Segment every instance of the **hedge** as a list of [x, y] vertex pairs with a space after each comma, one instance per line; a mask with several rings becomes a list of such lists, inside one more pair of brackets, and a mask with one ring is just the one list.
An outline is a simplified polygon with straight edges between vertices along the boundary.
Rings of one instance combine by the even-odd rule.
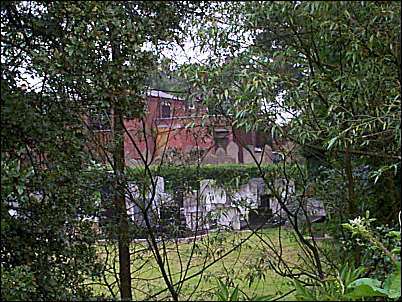
[[[151, 166], [150, 169], [153, 176], [160, 176], [164, 178], [165, 191], [174, 192], [178, 189], [193, 190], [198, 189], [200, 180], [205, 179], [214, 179], [218, 185], [226, 187], [237, 187], [248, 182], [252, 178], [262, 177], [258, 168], [255, 164], [209, 164], [200, 166], [194, 165], [175, 165]], [[127, 169], [129, 180], [136, 182], [143, 182], [147, 177], [143, 167], [132, 167]], [[279, 172], [282, 165], [270, 164], [261, 165], [263, 173], [270, 173]]]

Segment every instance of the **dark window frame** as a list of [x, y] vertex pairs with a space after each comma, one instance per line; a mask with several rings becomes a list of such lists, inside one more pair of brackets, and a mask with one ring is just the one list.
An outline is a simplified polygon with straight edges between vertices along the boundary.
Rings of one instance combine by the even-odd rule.
[[172, 114], [171, 110], [171, 106], [170, 102], [164, 101], [162, 102], [161, 103], [160, 113], [161, 118], [171, 118], [171, 114]]

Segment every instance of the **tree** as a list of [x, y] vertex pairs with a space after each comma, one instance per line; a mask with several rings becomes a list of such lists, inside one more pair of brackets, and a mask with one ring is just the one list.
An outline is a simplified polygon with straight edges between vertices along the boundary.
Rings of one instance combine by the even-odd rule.
[[[109, 268], [116, 272], [114, 283], [118, 285], [121, 300], [132, 299], [131, 277], [130, 230], [124, 196], [130, 193], [132, 202], [136, 203], [144, 220], [148, 247], [166, 286], [146, 295], [152, 299], [167, 291], [172, 299], [179, 300], [185, 282], [201, 275], [211, 266], [244, 244], [245, 240], [233, 244], [231, 249], [216, 258], [205, 253], [201, 269], [190, 273], [191, 262], [198, 246], [194, 238], [190, 255], [177, 280], [170, 269], [165, 234], [160, 235], [151, 221], [150, 209], [156, 193], [155, 171], [149, 166], [155, 163], [155, 153], [142, 155], [143, 172], [136, 182], [139, 186], [139, 195], [134, 197], [128, 187], [123, 151], [123, 136], [129, 136], [131, 143], [138, 149], [138, 142], [123, 124], [125, 116], [136, 117], [144, 125], [144, 99], [147, 81], [158, 63], [161, 47], [185, 36], [181, 34], [191, 21], [199, 29], [195, 37], [211, 56], [208, 64], [193, 65], [183, 68], [197, 95], [201, 95], [211, 112], [231, 122], [232, 127], [269, 132], [277, 140], [292, 140], [325, 165], [324, 173], [317, 168], [319, 179], [298, 163], [290, 168], [286, 158], [293, 154], [284, 148], [285, 160], [268, 174], [254, 156], [259, 174], [285, 212], [302, 249], [306, 266], [293, 267], [282, 256], [282, 246], [260, 237], [263, 246], [279, 259], [266, 265], [281, 275], [297, 280], [306, 286], [320, 284], [330, 275], [337, 276], [334, 262], [314, 239], [306, 240], [305, 234], [315, 235], [305, 207], [313, 181], [327, 207], [337, 215], [355, 216], [369, 208], [366, 187], [360, 183], [367, 170], [362, 164], [377, 172], [378, 180], [387, 183], [394, 199], [383, 198], [391, 208], [398, 209], [396, 202], [398, 190], [391, 169], [399, 170], [400, 132], [399, 116], [400, 112], [400, 8], [393, 2], [342, 2], [338, 3], [310, 2], [240, 2], [218, 3], [168, 2], [8, 2], [2, 3], [2, 77], [1, 86], [2, 148], [1, 152], [2, 178], [2, 273], [7, 281], [2, 286], [2, 294], [7, 299], [77, 299], [93, 297], [86, 281], [101, 275], [114, 298], [118, 298], [106, 277]], [[99, 214], [99, 191], [109, 179], [113, 184], [113, 208], [117, 214], [108, 243], [113, 247], [113, 237], [118, 239], [119, 270], [96, 264], [96, 238], [90, 220]], [[112, 143], [101, 148], [113, 172], [110, 180], [106, 168], [95, 164], [96, 154], [87, 141], [96, 138], [88, 121], [91, 116], [104, 113], [114, 132]], [[276, 186], [276, 177], [281, 177], [286, 189], [293, 178], [297, 182], [297, 195], [291, 196]], [[141, 128], [145, 139], [152, 130]], [[175, 247], [181, 262], [179, 246], [176, 240]], [[373, 190], [371, 198], [379, 197], [378, 191]], [[388, 221], [395, 222], [395, 209]], [[37, 84], [27, 81], [27, 76], [33, 77]], [[207, 18], [203, 23], [199, 18], [205, 14]], [[334, 183], [339, 186], [334, 190], [329, 186]], [[19, 282], [14, 288], [13, 279]], [[373, 180], [366, 180], [369, 187]]]
[[96, 170], [85, 148], [82, 126], [78, 121], [76, 113], [65, 106], [67, 99], [61, 100], [50, 94], [25, 90], [19, 86], [24, 74], [22, 69], [29, 60], [27, 54], [38, 50], [31, 44], [38, 44], [38, 35], [31, 39], [31, 32], [26, 28], [27, 32], [20, 30], [26, 23], [26, 18], [18, 18], [16, 3], [5, 3], [1, 6], [3, 38], [2, 43], [1, 115], [1, 182], [2, 186], [1, 195], [1, 270], [8, 282], [2, 283], [2, 298], [9, 300], [32, 299], [36, 300], [69, 299], [84, 299], [90, 295], [90, 289], [82, 282], [96, 276], [98, 269], [94, 246], [95, 241], [90, 218], [96, 215], [96, 184], [98, 179]]
[[[392, 197], [384, 205], [375, 199], [377, 206], [393, 208], [391, 216], [382, 221], [396, 225], [399, 207], [395, 198], [400, 190], [397, 173], [400, 169], [400, 49], [400, 6], [395, 2], [253, 2], [243, 3], [218, 3], [215, 12], [209, 15], [206, 24], [200, 27], [195, 38], [212, 54], [208, 63], [198, 66], [190, 65], [183, 68], [183, 72], [194, 87], [202, 92], [205, 103], [216, 109], [216, 113], [223, 115], [231, 121], [233, 127], [241, 127], [247, 129], [265, 129], [281, 138], [295, 142], [308, 154], [322, 162], [321, 166], [332, 176], [337, 176], [336, 181], [339, 186], [335, 192], [337, 204], [332, 203], [329, 181], [322, 172], [321, 196], [328, 210], [332, 209], [336, 230], [341, 229], [336, 223], [374, 209], [371, 198], [377, 199], [380, 195], [367, 197], [361, 183], [367, 173], [358, 172], [366, 164], [377, 179], [371, 177], [368, 181], [372, 187], [383, 171], [393, 171], [380, 176], [388, 180]], [[309, 174], [298, 173], [299, 185], [302, 197], [296, 205], [301, 208], [307, 194], [317, 178], [310, 169]], [[309, 246], [300, 235], [298, 240], [314, 254], [315, 275], [322, 279], [325, 273], [320, 267], [322, 251], [318, 246]], [[298, 223], [289, 206], [280, 201], [281, 205], [288, 207], [287, 215], [298, 234]]]
[[[5, 255], [18, 251], [17, 260], [5, 259], [4, 264], [8, 269], [27, 264], [37, 280], [35, 288], [38, 299], [60, 299], [60, 292], [86, 298], [90, 293], [84, 292], [83, 275], [93, 272], [94, 238], [88, 221], [83, 222], [82, 217], [86, 215], [95, 216], [97, 194], [105, 175], [103, 169], [94, 174], [90, 148], [85, 142], [91, 133], [84, 127], [89, 112], [98, 113], [112, 110], [114, 131], [113, 158], [109, 158], [116, 180], [116, 192], [115, 205], [121, 215], [119, 227], [121, 299], [131, 301], [130, 263], [124, 195], [124, 158], [121, 153], [123, 129], [121, 125], [124, 115], [139, 116], [143, 111], [144, 84], [150, 70], [155, 67], [160, 41], [169, 42], [179, 38], [182, 22], [188, 14], [194, 13], [201, 4], [169, 2], [75, 2], [29, 3], [7, 2], [1, 5], [2, 23], [2, 59], [4, 63], [2, 75], [2, 165], [8, 173], [4, 179], [6, 190], [2, 191], [2, 219], [7, 227], [4, 236]], [[25, 241], [12, 236], [19, 224], [24, 231], [42, 232], [55, 228], [57, 246], [43, 249], [41, 243], [49, 241], [50, 232], [43, 238], [27, 235], [33, 240], [38, 240], [38, 244], [27, 241], [27, 246], [21, 250], [20, 243]], [[24, 261], [18, 258], [32, 257], [31, 250], [33, 255], [45, 253], [57, 259], [54, 270], [64, 269], [66, 279], [48, 283], [48, 278], [60, 276], [54, 272], [48, 273], [48, 260], [45, 256], [38, 265], [31, 265], [32, 259]], [[33, 211], [32, 204], [43, 204], [38, 213], [26, 221], [24, 217]], [[28, 76], [38, 81], [36, 88], [29, 82], [22, 89], [21, 82]], [[70, 240], [64, 240], [65, 223], [74, 232]], [[10, 216], [7, 211], [13, 206], [17, 208], [18, 216]], [[50, 215], [54, 210], [60, 208], [69, 210], [56, 216]], [[18, 186], [14, 186], [14, 180], [20, 179]], [[50, 284], [58, 285], [51, 289], [47, 288]], [[147, 50], [146, 43], [154, 46]], [[32, 189], [26, 182], [33, 182]], [[73, 266], [70, 259], [77, 259]]]
[[[192, 65], [194, 83], [202, 83], [206, 101], [222, 109], [225, 114], [234, 116], [234, 124], [256, 129], [274, 124], [284, 115], [288, 116], [288, 127], [284, 135], [304, 147], [306, 151], [313, 150], [323, 154], [328, 161], [335, 160], [342, 168], [348, 183], [348, 202], [350, 214], [358, 214], [358, 206], [354, 192], [353, 166], [369, 162], [373, 170], [386, 171], [390, 169], [398, 170], [400, 165], [400, 48], [400, 8], [396, 2], [382, 3], [349, 2], [331, 3], [290, 2], [286, 3], [250, 3], [221, 5], [220, 16], [210, 15], [210, 26], [201, 30], [210, 34], [201, 40], [217, 53], [208, 65], [196, 69]], [[246, 37], [239, 41], [239, 36]]]

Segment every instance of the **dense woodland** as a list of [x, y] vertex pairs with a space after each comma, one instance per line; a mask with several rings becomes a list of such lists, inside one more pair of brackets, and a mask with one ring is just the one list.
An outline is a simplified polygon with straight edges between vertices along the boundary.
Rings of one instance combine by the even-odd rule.
[[[248, 300], [396, 300], [400, 298], [401, 162], [401, 38], [400, 3], [395, 1], [343, 1], [331, 2], [297, 1], [274, 2], [110, 1], [53, 1], [2, 1], [1, 6], [1, 300], [216, 300], [225, 301]], [[127, 117], [145, 118], [144, 95], [151, 88], [171, 91], [190, 101], [195, 98], [210, 109], [208, 114], [226, 118], [233, 128], [266, 132], [271, 138], [293, 141], [297, 146], [297, 155], [304, 160], [290, 163], [285, 160], [270, 168], [258, 162], [248, 167], [188, 165], [185, 160], [179, 165], [166, 161], [153, 162], [146, 155], [140, 168], [130, 169], [125, 166], [123, 144], [127, 131], [122, 120]], [[204, 177], [214, 178], [229, 190], [253, 177], [261, 177], [285, 212], [287, 223], [268, 230], [255, 229], [248, 233], [216, 232], [203, 241], [193, 240], [185, 246], [177, 240], [181, 235], [175, 227], [161, 232], [153, 223], [148, 211], [156, 190], [156, 175], [163, 175], [172, 194], [188, 190], [198, 192], [197, 183]], [[111, 112], [113, 143], [103, 147], [108, 163], [100, 163], [90, 144], [95, 135], [86, 122], [85, 116]], [[139, 228], [127, 218], [126, 198], [129, 180], [137, 182], [140, 194], [129, 197], [142, 209], [144, 244], [133, 243], [132, 236]], [[106, 182], [111, 186], [111, 206], [116, 214], [101, 237], [92, 219], [102, 214], [101, 191]], [[327, 214], [324, 222], [314, 225], [302, 208], [307, 197], [321, 199]], [[164, 50], [188, 47], [189, 43], [194, 46], [194, 60], [179, 64]], [[291, 197], [280, 193], [274, 182], [275, 177], [296, 183], [296, 194]], [[317, 232], [328, 235], [329, 240], [313, 240]], [[280, 279], [284, 285], [277, 289], [266, 289]], [[247, 265], [237, 265], [242, 257], [248, 260]], [[237, 264], [225, 266], [227, 259]], [[209, 54], [202, 60], [197, 53]], [[135, 147], [138, 143], [133, 137], [130, 141]]]

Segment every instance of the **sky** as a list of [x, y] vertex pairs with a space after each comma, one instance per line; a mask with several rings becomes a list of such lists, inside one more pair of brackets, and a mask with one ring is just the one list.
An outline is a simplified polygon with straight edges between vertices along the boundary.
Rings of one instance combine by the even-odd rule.
[[165, 56], [170, 58], [175, 61], [179, 65], [187, 63], [201, 63], [209, 58], [210, 54], [206, 51], [202, 52], [199, 47], [195, 47], [194, 43], [189, 39], [187, 39], [184, 44], [184, 47], [182, 48], [176, 45], [170, 50], [165, 50], [163, 53]]

